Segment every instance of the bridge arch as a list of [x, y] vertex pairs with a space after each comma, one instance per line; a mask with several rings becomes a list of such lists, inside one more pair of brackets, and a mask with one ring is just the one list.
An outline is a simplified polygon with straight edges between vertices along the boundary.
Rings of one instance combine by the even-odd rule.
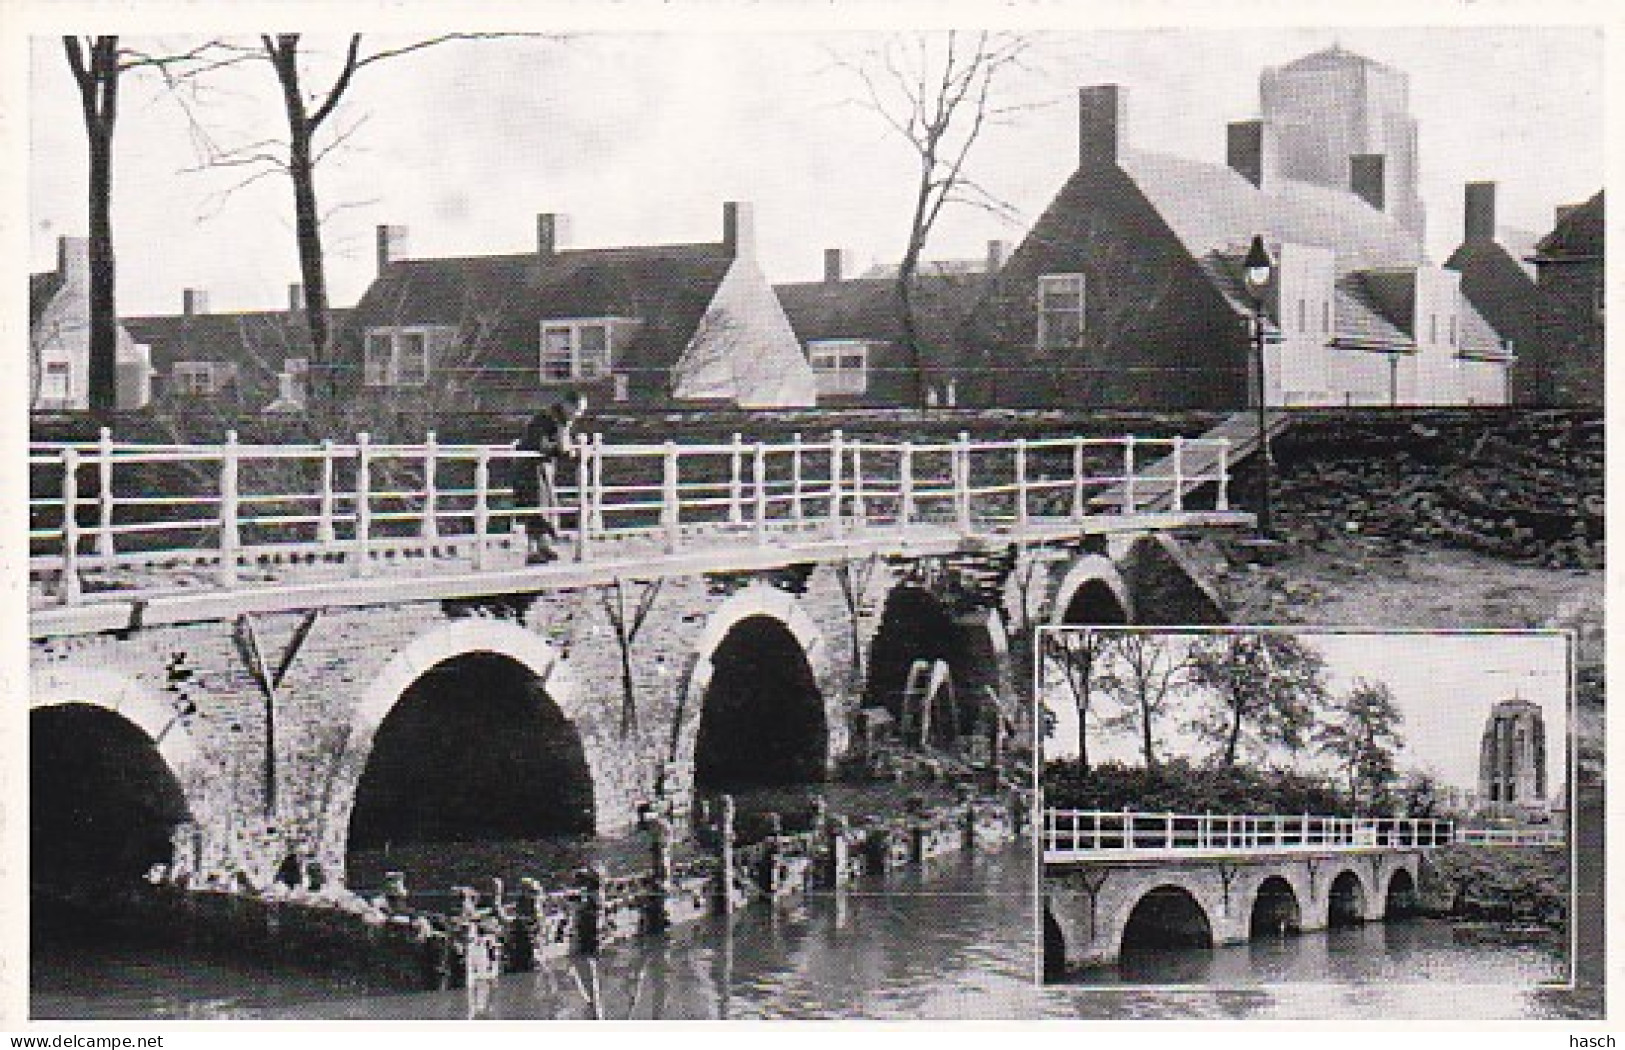
[[1356, 868], [1344, 868], [1333, 876], [1327, 884], [1326, 897], [1325, 925], [1329, 927], [1355, 925], [1366, 922], [1373, 890]]
[[[531, 707], [557, 740], [576, 793], [591, 792], [591, 814], [582, 830], [608, 832], [631, 823], [634, 818], [625, 786], [617, 782], [612, 758], [615, 740], [602, 712], [593, 707], [569, 665], [545, 639], [515, 623], [471, 617], [434, 627], [392, 652], [373, 675], [351, 712], [348, 732], [328, 779], [316, 854], [325, 871], [343, 878], [353, 822], [369, 768], [379, 748], [380, 733], [397, 710], [409, 717], [418, 698], [413, 689], [426, 686], [436, 672], [468, 673], [500, 694], [525, 693]], [[443, 706], [453, 702], [433, 695], [422, 702]], [[476, 688], [467, 691], [476, 696], [487, 690]]]
[[1140, 894], [1129, 909], [1124, 921], [1120, 941], [1120, 952], [1138, 948], [1195, 947], [1212, 947], [1216, 941], [1214, 925], [1209, 908], [1204, 906], [1197, 891], [1178, 882], [1164, 881]]
[[957, 610], [928, 584], [907, 581], [891, 589], [885, 597], [865, 663], [864, 705], [889, 709], [901, 728], [906, 720], [903, 695], [916, 662], [945, 664], [952, 682], [952, 703], [933, 711], [932, 743], [946, 747], [985, 727], [994, 714], [1011, 724], [1020, 711], [1011, 685], [1011, 641], [1002, 613], [992, 608]]
[[1103, 555], [1091, 554], [1077, 559], [1070, 567], [1057, 586], [1050, 609], [1049, 624], [1056, 626], [1109, 626], [1134, 623], [1134, 604], [1128, 585], [1113, 562]]
[[1261, 879], [1254, 893], [1249, 917], [1248, 932], [1250, 938], [1299, 932], [1303, 925], [1302, 905], [1296, 889], [1288, 878], [1280, 874], [1270, 874]]
[[1387, 881], [1383, 912], [1384, 918], [1392, 919], [1414, 915], [1419, 907], [1419, 903], [1417, 880], [1405, 866], [1396, 866]]
[[153, 863], [172, 863], [174, 830], [208, 813], [211, 773], [182, 713], [167, 697], [131, 678], [108, 670], [55, 668], [34, 674], [29, 695], [31, 875], [43, 881], [136, 877]]
[[[824, 779], [845, 738], [841, 695], [829, 682], [829, 655], [823, 633], [792, 595], [767, 585], [753, 584], [732, 595], [712, 613], [690, 651], [686, 672], [682, 675], [671, 772], [680, 782], [667, 786], [676, 797], [687, 796], [693, 788]], [[756, 753], [748, 756], [738, 748], [748, 746]]]

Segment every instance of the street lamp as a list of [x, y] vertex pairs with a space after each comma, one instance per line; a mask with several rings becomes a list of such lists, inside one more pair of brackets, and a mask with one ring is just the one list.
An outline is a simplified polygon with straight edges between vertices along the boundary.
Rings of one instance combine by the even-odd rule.
[[1258, 532], [1262, 539], [1273, 538], [1271, 504], [1271, 485], [1272, 459], [1267, 428], [1263, 295], [1273, 277], [1274, 263], [1266, 248], [1262, 237], [1255, 234], [1243, 264], [1245, 285], [1253, 305], [1253, 324], [1252, 329], [1255, 364], [1255, 394], [1262, 476], [1260, 504], [1257, 519]]

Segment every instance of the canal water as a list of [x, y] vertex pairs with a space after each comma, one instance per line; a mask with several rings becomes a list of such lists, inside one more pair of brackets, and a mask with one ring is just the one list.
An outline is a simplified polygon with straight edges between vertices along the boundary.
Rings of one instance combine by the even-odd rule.
[[1030, 852], [1019, 844], [995, 853], [944, 857], [926, 867], [835, 894], [819, 894], [775, 907], [757, 906], [683, 927], [665, 939], [618, 944], [594, 959], [564, 959], [538, 973], [509, 975], [482, 988], [420, 993], [371, 993], [305, 974], [262, 970], [218, 957], [177, 955], [168, 947], [79, 936], [59, 929], [34, 947], [32, 1012], [37, 1018], [257, 1019], [481, 1019], [982, 1018], [1366, 1017], [1447, 1019], [1596, 1016], [1601, 993], [1545, 991], [1534, 984], [1562, 973], [1562, 954], [1538, 945], [1457, 944], [1446, 922], [1414, 920], [1267, 940], [1250, 946], [1136, 957], [1088, 984], [1036, 987]]

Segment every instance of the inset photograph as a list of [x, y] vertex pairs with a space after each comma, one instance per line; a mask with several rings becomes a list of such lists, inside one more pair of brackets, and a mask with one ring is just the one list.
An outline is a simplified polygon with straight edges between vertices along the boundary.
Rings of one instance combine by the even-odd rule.
[[1038, 663], [1042, 972], [1045, 984], [1081, 987], [1163, 986], [1212, 990], [1280, 985], [1383, 985], [1385, 998], [1436, 997], [1442, 984], [1506, 995], [1507, 1017], [1524, 1014], [1518, 1000], [1570, 982], [1572, 896], [1569, 797], [1570, 638], [1562, 632], [1368, 632], [1255, 629], [1209, 630], [1060, 629], [1043, 632]]

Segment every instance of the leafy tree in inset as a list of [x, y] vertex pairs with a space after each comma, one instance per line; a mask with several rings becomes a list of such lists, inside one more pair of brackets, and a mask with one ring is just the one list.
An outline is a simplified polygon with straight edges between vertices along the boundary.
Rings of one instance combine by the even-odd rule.
[[1333, 759], [1346, 779], [1350, 795], [1356, 806], [1376, 807], [1385, 799], [1397, 776], [1397, 753], [1404, 747], [1399, 728], [1404, 720], [1391, 690], [1385, 683], [1356, 679], [1350, 691], [1335, 702], [1330, 720], [1315, 732], [1315, 741], [1320, 751]]
[[[1059, 671], [1076, 712], [1078, 763], [1083, 771], [1089, 770], [1088, 745], [1089, 720], [1097, 699], [1105, 694], [1108, 672], [1105, 666], [1111, 636], [1101, 632], [1085, 630], [1045, 633], [1047, 663]], [[1045, 713], [1050, 719], [1054, 718], [1046, 706]]]
[[1157, 767], [1157, 726], [1167, 713], [1171, 698], [1187, 681], [1189, 666], [1185, 639], [1177, 636], [1131, 632], [1106, 636], [1107, 642], [1097, 659], [1106, 670], [1100, 679], [1101, 689], [1116, 701], [1121, 711], [1109, 724], [1130, 729], [1139, 737], [1141, 754], [1146, 770]]
[[1304, 642], [1289, 635], [1270, 633], [1242, 633], [1205, 636], [1195, 640], [1191, 647], [1189, 681], [1206, 693], [1210, 704], [1190, 725], [1199, 737], [1216, 745], [1218, 762], [1227, 767], [1234, 766], [1244, 743], [1262, 752], [1275, 744], [1295, 753], [1305, 746], [1316, 716], [1328, 700], [1324, 661], [1320, 654]]

